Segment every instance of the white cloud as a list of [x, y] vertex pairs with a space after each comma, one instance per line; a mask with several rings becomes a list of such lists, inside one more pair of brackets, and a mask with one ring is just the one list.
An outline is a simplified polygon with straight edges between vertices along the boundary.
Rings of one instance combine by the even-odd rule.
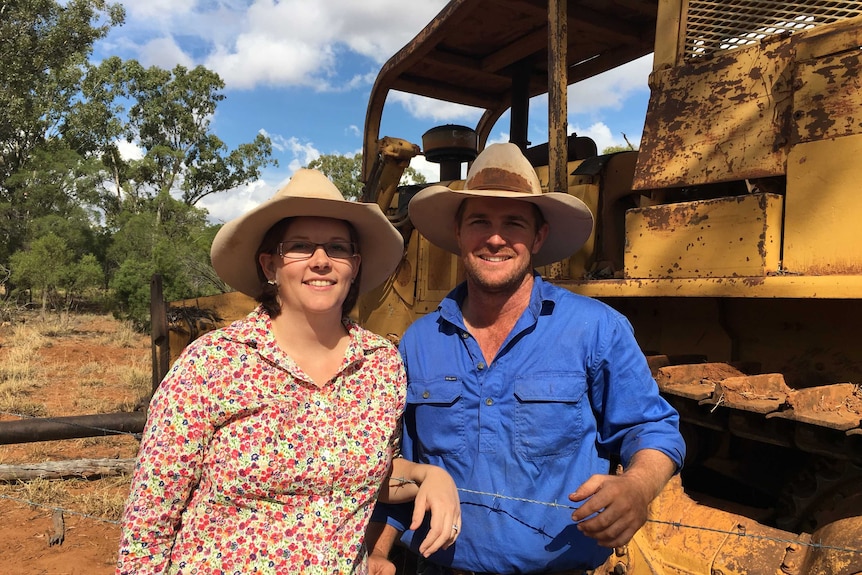
[[436, 182], [440, 180], [440, 164], [429, 162], [423, 155], [419, 155], [412, 158], [410, 162], [410, 166], [425, 177], [426, 181], [431, 182]]
[[138, 20], [165, 23], [187, 14], [191, 13], [196, 4], [196, 0], [149, 0], [145, 1], [135, 0], [126, 0], [123, 4], [127, 13], [127, 19], [132, 20]]
[[[373, 83], [377, 66], [417, 34], [445, 4], [446, 0], [424, 0], [420, 2], [403, 2], [396, 0], [328, 0], [324, 2], [312, 2], [308, 0], [211, 0], [204, 2], [193, 0], [154, 0], [142, 1], [122, 0], [127, 11], [126, 38], [121, 34], [108, 41], [114, 46], [122, 46], [137, 58], [170, 69], [177, 64], [189, 65], [189, 58], [219, 73], [229, 88], [250, 89], [260, 85], [275, 86], [307, 86], [322, 90], [348, 89]], [[340, 57], [349, 51], [371, 60], [368, 73], [354, 72], [347, 79], [337, 75], [344, 72]], [[161, 39], [153, 45], [152, 37]]]
[[465, 122], [473, 127], [478, 121], [482, 112], [478, 108], [438, 100], [408, 93], [393, 91], [388, 96], [389, 103], [398, 103], [408, 111], [414, 118], [430, 120], [436, 122]]
[[297, 137], [291, 137], [286, 140], [287, 150], [292, 153], [300, 164], [298, 167], [303, 167], [312, 161], [320, 157], [321, 155], [320, 151], [310, 142], [301, 142]]
[[258, 180], [228, 191], [207, 195], [199, 201], [197, 206], [206, 209], [209, 213], [209, 220], [215, 223], [223, 223], [235, 218], [260, 204], [267, 199], [273, 196], [276, 191], [282, 186], [282, 182], [275, 186], [269, 184], [264, 180]]
[[610, 109], [621, 109], [626, 99], [639, 92], [649, 94], [648, 81], [653, 59], [652, 55], [648, 55], [599, 75], [570, 86], [568, 90], [568, 107], [570, 113], [587, 114]]
[[122, 159], [125, 160], [141, 160], [144, 156], [144, 151], [136, 144], [123, 139], [115, 140], [115, 143]]
[[145, 66], [155, 66], [166, 69], [173, 69], [178, 64], [190, 68], [194, 66], [193, 59], [187, 54], [182, 49], [171, 37], [161, 37], [149, 41], [139, 48], [139, 61]]
[[623, 141], [621, 135], [615, 137], [608, 126], [600, 121], [582, 129], [578, 126], [572, 126], [572, 131], [579, 135], [591, 138], [596, 144], [597, 149], [599, 153], [606, 148], [610, 146], [622, 145]]

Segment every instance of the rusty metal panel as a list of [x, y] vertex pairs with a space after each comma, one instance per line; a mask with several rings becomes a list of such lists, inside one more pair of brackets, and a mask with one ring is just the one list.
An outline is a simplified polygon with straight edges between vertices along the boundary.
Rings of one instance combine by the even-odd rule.
[[626, 227], [625, 278], [668, 278], [762, 276], [778, 270], [780, 259], [780, 245], [783, 198], [775, 194], [754, 194], [743, 196], [654, 206], [629, 210], [626, 215]]
[[862, 179], [862, 134], [845, 137], [806, 143], [794, 147], [789, 154], [788, 167], [783, 268], [791, 272], [814, 275], [862, 275], [862, 200], [859, 192]]
[[638, 190], [701, 184], [785, 174], [786, 148], [792, 99], [791, 82], [792, 38], [766, 45], [720, 53], [712, 59], [695, 59], [680, 67], [654, 72], [651, 81], [651, 93], [633, 188]]
[[432, 244], [424, 237], [420, 236], [419, 257], [417, 265], [417, 292], [414, 310], [417, 313], [426, 313], [436, 308], [445, 295], [459, 282], [459, 257]]
[[857, 49], [806, 62], [801, 62], [797, 65], [792, 130], [792, 139], [794, 143], [825, 139], [862, 133], [862, 90], [859, 86], [859, 79], [862, 74], [862, 54]]

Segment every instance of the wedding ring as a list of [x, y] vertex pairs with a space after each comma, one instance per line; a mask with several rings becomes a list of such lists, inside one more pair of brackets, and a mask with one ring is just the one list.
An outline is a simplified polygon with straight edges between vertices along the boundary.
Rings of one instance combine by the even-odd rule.
[[453, 524], [452, 529], [454, 531], [457, 533], [459, 530], [459, 526], [455, 524]]

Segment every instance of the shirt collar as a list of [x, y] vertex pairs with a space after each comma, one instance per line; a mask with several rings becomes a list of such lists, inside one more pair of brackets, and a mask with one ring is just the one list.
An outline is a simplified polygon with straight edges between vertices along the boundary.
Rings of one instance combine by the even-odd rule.
[[[533, 270], [533, 284], [530, 296], [530, 301], [527, 308], [522, 316], [518, 321], [519, 325], [527, 317], [531, 325], [535, 323], [540, 315], [546, 315], [552, 313], [555, 303], [555, 295], [552, 289], [552, 285], [544, 281], [540, 274]], [[467, 294], [466, 280], [454, 288], [440, 303], [438, 310], [444, 320], [464, 330], [465, 328], [461, 306]]]
[[[244, 321], [234, 323], [224, 329], [223, 338], [240, 343], [258, 351], [261, 355], [280, 356], [281, 352], [277, 345], [272, 328], [272, 321], [267, 311], [260, 305], [251, 312]], [[351, 339], [348, 353], [350, 363], [374, 352], [379, 349], [388, 345], [388, 340], [368, 330], [362, 329], [353, 319], [345, 318], [343, 322]]]

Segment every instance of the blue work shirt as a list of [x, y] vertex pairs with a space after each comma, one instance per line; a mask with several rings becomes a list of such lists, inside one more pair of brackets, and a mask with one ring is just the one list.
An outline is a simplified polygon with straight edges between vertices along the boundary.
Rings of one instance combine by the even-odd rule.
[[[648, 448], [664, 452], [681, 468], [686, 447], [678, 429], [678, 414], [661, 396], [627, 319], [605, 304], [549, 284], [536, 274], [529, 304], [489, 365], [465, 325], [460, 307], [466, 293], [465, 283], [455, 288], [435, 311], [414, 322], [399, 344], [408, 374], [408, 403], [404, 418], [402, 453], [406, 459], [442, 466], [452, 475], [460, 493], [463, 526], [455, 545], [430, 557], [437, 564], [480, 572], [523, 573], [595, 568], [612, 552], [579, 532], [571, 517], [575, 505], [567, 496], [594, 474], [607, 474], [614, 456], [626, 465], [637, 451]], [[410, 524], [409, 508], [380, 504], [374, 520], [387, 521], [403, 531]], [[416, 552], [427, 529], [427, 524], [415, 532], [405, 531], [401, 540]]]

